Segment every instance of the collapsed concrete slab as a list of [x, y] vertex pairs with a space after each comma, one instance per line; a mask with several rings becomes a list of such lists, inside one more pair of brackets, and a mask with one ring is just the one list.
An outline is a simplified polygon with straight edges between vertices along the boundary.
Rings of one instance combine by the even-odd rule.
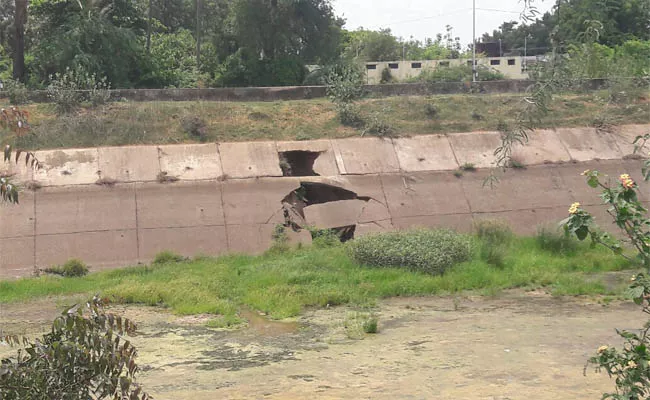
[[[281, 158], [284, 156], [284, 160], [293, 171], [289, 174], [283, 174], [286, 176], [333, 176], [339, 173], [336, 163], [334, 152], [330, 140], [316, 140], [312, 141], [303, 141], [277, 142], [277, 150]], [[312, 174], [306, 173], [302, 173], [304, 169], [305, 161], [308, 165], [311, 160], [310, 167]], [[302, 154], [303, 163], [296, 162], [297, 165], [292, 166], [292, 161], [300, 161], [299, 156]], [[291, 156], [295, 157], [293, 160]]]

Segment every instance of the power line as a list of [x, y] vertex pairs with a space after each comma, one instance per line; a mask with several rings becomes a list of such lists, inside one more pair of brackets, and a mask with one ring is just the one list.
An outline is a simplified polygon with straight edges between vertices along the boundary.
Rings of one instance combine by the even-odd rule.
[[499, 9], [483, 8], [476, 8], [476, 9], [481, 11], [496, 12], [507, 13], [516, 14], [520, 14], [522, 13], [517, 11], [503, 10]]
[[451, 15], [461, 12], [471, 10], [471, 8], [465, 8], [463, 9], [459, 9], [446, 13], [442, 13], [437, 15], [418, 18], [417, 19], [405, 20], [390, 23], [390, 25], [396, 25], [406, 23], [423, 21], [424, 20], [434, 19]]

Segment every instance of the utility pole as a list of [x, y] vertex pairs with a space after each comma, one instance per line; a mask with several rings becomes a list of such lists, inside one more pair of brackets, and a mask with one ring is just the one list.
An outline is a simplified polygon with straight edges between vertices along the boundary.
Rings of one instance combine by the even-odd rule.
[[502, 39], [499, 39], [499, 57], [503, 57], [502, 46]]
[[476, 0], [473, 0], [473, 32], [472, 65], [472, 70], [473, 82], [476, 82], [477, 78], [476, 75], [476, 19]]

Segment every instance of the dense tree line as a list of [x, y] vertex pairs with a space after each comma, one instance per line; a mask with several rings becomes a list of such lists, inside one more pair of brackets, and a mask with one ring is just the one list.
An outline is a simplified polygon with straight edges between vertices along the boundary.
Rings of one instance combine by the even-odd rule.
[[[12, 76], [34, 87], [46, 87], [52, 75], [71, 69], [82, 70], [85, 74], [106, 77], [113, 87], [186, 87], [209, 86], [284, 85], [303, 83], [308, 75], [306, 64], [328, 65], [341, 61], [459, 58], [472, 47], [462, 45], [450, 26], [440, 27], [444, 32], [423, 41], [398, 38], [389, 30], [344, 30], [344, 21], [335, 15], [330, 0], [30, 0], [0, 0], [0, 79], [5, 80]], [[501, 42], [504, 54], [540, 54], [546, 53], [554, 46], [565, 47], [579, 41], [587, 23], [599, 21], [598, 43], [610, 47], [621, 45], [628, 40], [650, 40], [650, 2], [643, 0], [558, 0], [553, 10], [528, 23], [507, 22], [491, 33], [483, 34], [483, 42]]]

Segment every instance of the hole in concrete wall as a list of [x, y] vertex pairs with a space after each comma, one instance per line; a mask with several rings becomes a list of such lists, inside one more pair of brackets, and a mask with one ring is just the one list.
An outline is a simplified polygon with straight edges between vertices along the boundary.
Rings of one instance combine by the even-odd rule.
[[293, 151], [279, 152], [280, 166], [284, 176], [320, 176], [313, 169], [315, 161], [319, 156], [321, 152], [304, 151], [299, 150]]

